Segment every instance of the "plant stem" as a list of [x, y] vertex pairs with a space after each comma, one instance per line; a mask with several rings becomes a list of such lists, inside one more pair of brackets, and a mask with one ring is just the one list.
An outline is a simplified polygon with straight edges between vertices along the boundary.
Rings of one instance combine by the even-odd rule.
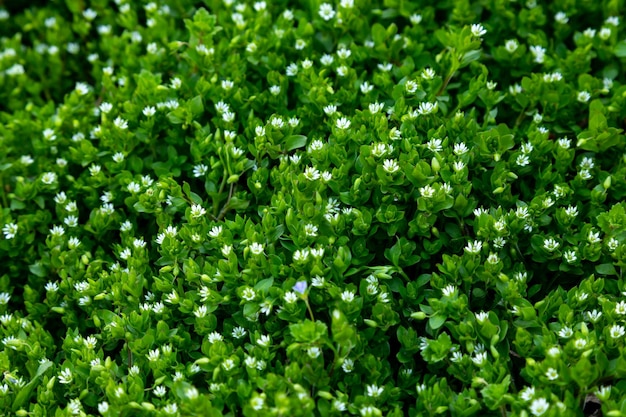
[[315, 321], [315, 319], [307, 297], [304, 298], [305, 304], [306, 306], [309, 314], [312, 321]]
[[228, 198], [217, 217], [217, 220], [220, 221], [224, 216], [229, 209], [229, 204], [231, 199], [234, 192], [235, 184], [233, 184], [235, 183], [231, 184], [229, 193]]

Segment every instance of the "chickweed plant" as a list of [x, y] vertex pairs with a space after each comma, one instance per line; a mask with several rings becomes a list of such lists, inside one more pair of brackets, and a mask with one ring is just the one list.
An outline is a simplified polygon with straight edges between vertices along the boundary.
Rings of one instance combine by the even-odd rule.
[[0, 1], [0, 382], [0, 414], [8, 416], [464, 416], [626, 416], [626, 136], [626, 114], [624, 1], [457, 0], [453, 1], [352, 0], [258, 1], [228, 0], [67, 0], [50, 2]]

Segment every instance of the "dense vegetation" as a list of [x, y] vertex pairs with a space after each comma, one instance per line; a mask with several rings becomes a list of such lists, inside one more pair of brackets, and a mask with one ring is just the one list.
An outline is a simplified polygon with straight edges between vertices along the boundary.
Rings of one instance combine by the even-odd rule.
[[0, 370], [0, 414], [24, 416], [102, 415], [107, 416], [327, 416], [344, 414], [364, 416], [587, 416], [599, 410], [607, 416], [626, 416], [626, 286], [622, 272], [626, 261], [626, 87], [624, 81], [626, 50], [623, 1], [392, 0], [286, 1], [87, 0], [0, 2]]

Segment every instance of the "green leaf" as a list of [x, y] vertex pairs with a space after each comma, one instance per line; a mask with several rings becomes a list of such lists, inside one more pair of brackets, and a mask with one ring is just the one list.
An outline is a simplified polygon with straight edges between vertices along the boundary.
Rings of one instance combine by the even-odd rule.
[[53, 366], [53, 361], [47, 361], [40, 364], [35, 375], [34, 375], [29, 383], [22, 387], [18, 394], [14, 397], [12, 411], [14, 412], [21, 408], [26, 401], [30, 398], [33, 390], [37, 384], [40, 377], [49, 369]]
[[308, 343], [312, 343], [316, 342], [322, 338], [322, 337], [327, 336], [328, 330], [327, 325], [319, 321], [313, 322], [309, 320], [305, 320], [304, 322], [296, 323], [290, 325], [289, 327], [291, 334], [297, 342]]
[[615, 45], [614, 52], [615, 55], [620, 58], [626, 58], [626, 40], [622, 40]]
[[259, 281], [254, 287], [255, 291], [262, 293], [264, 295], [266, 295], [271, 287], [272, 287], [274, 280], [274, 278], [270, 277], [272, 278], [267, 278]]
[[614, 265], [611, 263], [603, 263], [605, 264], [600, 264], [595, 266], [595, 270], [598, 274], [605, 275], [618, 275]]
[[432, 315], [429, 319], [428, 323], [431, 329], [436, 330], [443, 326], [447, 319], [447, 317], [443, 315], [439, 314]]
[[47, 271], [41, 263], [37, 262], [37, 263], [30, 265], [29, 264], [29, 268], [30, 272], [37, 276], [41, 278], [43, 278], [47, 276]]
[[199, 94], [192, 99], [190, 100], [189, 105], [190, 110], [194, 117], [196, 117], [203, 113], [204, 109], [202, 98]]
[[287, 137], [285, 141], [285, 149], [286, 151], [290, 151], [295, 149], [300, 148], [305, 146], [307, 141], [307, 137], [302, 135], [292, 135], [288, 137]]

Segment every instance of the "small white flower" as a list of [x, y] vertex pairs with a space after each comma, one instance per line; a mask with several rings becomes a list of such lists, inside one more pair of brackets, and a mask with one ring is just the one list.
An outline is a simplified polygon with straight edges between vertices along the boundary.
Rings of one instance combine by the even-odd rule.
[[487, 262], [493, 265], [499, 264], [500, 260], [497, 254], [491, 252], [487, 259]]
[[429, 150], [433, 152], [441, 152], [443, 148], [442, 147], [442, 140], [438, 138], [432, 138], [426, 145]]
[[600, 400], [604, 401], [606, 401], [610, 398], [611, 390], [611, 386], [602, 386], [597, 390], [596, 389], [595, 394]]
[[562, 11], [560, 11], [556, 13], [554, 17], [555, 21], [559, 23], [564, 25], [568, 23], [569, 19], [567, 15]]
[[476, 313], [476, 321], [478, 321], [480, 323], [484, 323], [489, 317], [489, 313], [487, 313], [483, 311]]
[[476, 355], [471, 358], [472, 362], [478, 366], [481, 366], [486, 362], [487, 358], [487, 352], [477, 352]]
[[91, 176], [95, 176], [99, 174], [101, 171], [101, 166], [99, 165], [91, 165], [88, 169], [90, 173]]
[[70, 384], [73, 380], [73, 376], [71, 370], [68, 368], [63, 368], [58, 377], [59, 382], [63, 384]]
[[548, 239], [544, 239], [544, 243], [543, 246], [547, 251], [552, 252], [556, 250], [560, 246], [559, 242], [552, 238], [546, 238]]
[[232, 250], [232, 245], [225, 245], [221, 247], [221, 252], [224, 257], [228, 257], [231, 254]]
[[345, 358], [342, 364], [342, 370], [347, 373], [351, 373], [354, 369], [354, 362], [352, 359], [347, 358]]
[[155, 350], [150, 350], [147, 356], [147, 357], [150, 362], [154, 362], [158, 361], [160, 356], [160, 352], [159, 349], [153, 349]]
[[110, 25], [99, 25], [97, 29], [98, 33], [102, 35], [107, 35], [111, 33], [111, 29], [112, 29]]
[[341, 59], [346, 59], [350, 57], [351, 55], [351, 51], [344, 46], [341, 46], [337, 51], [337, 56]]
[[577, 100], [582, 103], [586, 103], [590, 100], [591, 96], [589, 92], [585, 91], [581, 91], [577, 93]]
[[325, 281], [324, 277], [316, 276], [312, 278], [311, 285], [314, 287], [319, 288], [324, 286], [325, 282]]
[[542, 398], [538, 398], [538, 399], [532, 401], [532, 402], [530, 406], [530, 412], [535, 416], [540, 416], [546, 413], [546, 412], [549, 408], [550, 404], [549, 403], [546, 399]]
[[272, 85], [269, 89], [270, 93], [275, 96], [279, 95], [281, 91], [281, 87], [277, 85]]
[[250, 401], [251, 406], [254, 410], [258, 411], [262, 409], [264, 405], [264, 400], [262, 397], [256, 396], [257, 397], [253, 397]]
[[119, 255], [121, 259], [125, 260], [129, 259], [132, 253], [131, 252], [130, 248], [126, 248], [120, 252], [120, 255]]
[[577, 349], [581, 350], [585, 348], [587, 344], [587, 340], [581, 338], [574, 340], [574, 345]]
[[204, 209], [201, 205], [195, 204], [191, 207], [191, 217], [194, 218], [198, 218], [204, 216], [206, 213], [206, 209]]
[[121, 163], [125, 158], [124, 154], [120, 152], [116, 152], [112, 157], [113, 161], [117, 163]]
[[376, 398], [380, 396], [384, 391], [384, 387], [380, 387], [374, 384], [370, 385], [367, 385], [366, 388], [367, 396]]
[[476, 255], [480, 253], [482, 249], [482, 242], [477, 240], [470, 242], [465, 246], [464, 250], [470, 254]]
[[143, 115], [147, 117], [152, 117], [156, 112], [156, 110], [154, 106], [146, 106], [142, 111]]
[[49, 17], [44, 20], [44, 24], [46, 27], [47, 28], [52, 28], [56, 27], [57, 24], [56, 19], [55, 17]]
[[318, 227], [312, 224], [306, 224], [304, 228], [305, 232], [306, 235], [310, 237], [317, 237]]
[[418, 25], [420, 24], [422, 20], [422, 16], [419, 14], [414, 14], [409, 17], [410, 22], [414, 25]]
[[342, 292], [341, 297], [342, 301], [343, 301], [347, 303], [352, 303], [350, 302], [354, 301], [355, 295], [355, 293], [351, 291], [347, 290], [346, 290]]
[[419, 104], [417, 111], [420, 115], [428, 115], [436, 112], [438, 107], [437, 103], [423, 102]]
[[209, 236], [213, 238], [218, 238], [221, 234], [223, 229], [222, 226], [214, 226], [209, 232]]
[[588, 180], [592, 178], [592, 176], [589, 170], [587, 169], [581, 169], [578, 174], [583, 180]]
[[214, 344], [215, 342], [222, 341], [224, 340], [222, 335], [218, 332], [214, 331], [215, 332], [210, 333], [207, 338], [209, 342], [209, 343]]
[[65, 234], [65, 229], [61, 226], [56, 225], [51, 229], [49, 229], [51, 236], [55, 237], [59, 237]]
[[391, 174], [397, 172], [400, 168], [397, 162], [393, 159], [386, 159], [383, 163], [383, 169], [387, 172]]
[[603, 313], [599, 311], [594, 309], [595, 310], [586, 312], [587, 316], [588, 316], [589, 320], [595, 323], [601, 318], [602, 314]]
[[418, 85], [415, 81], [411, 80], [408, 80], [405, 84], [405, 88], [406, 92], [410, 94], [414, 94], [417, 91]]
[[15, 223], [6, 223], [2, 229], [5, 239], [13, 239], [17, 235], [18, 229], [18, 225]]
[[194, 177], [198, 178], [203, 176], [207, 174], [208, 170], [208, 166], [207, 166], [203, 164], [197, 164], [199, 165], [195, 165], [193, 169], [193, 173]]
[[262, 335], [258, 340], [257, 338], [257, 343], [258, 345], [263, 347], [267, 347], [270, 345], [271, 341], [270, 336], [268, 335]]
[[590, 38], [591, 38], [595, 37], [596, 31], [596, 30], [591, 28], [587, 28], [583, 33], [584, 36]]
[[436, 75], [436, 73], [432, 68], [428, 67], [422, 71], [421, 76], [424, 80], [433, 80]]
[[127, 129], [128, 127], [128, 122], [120, 117], [118, 117], [114, 120], [114, 124], [118, 129], [123, 130]]
[[324, 3], [320, 5], [318, 13], [320, 17], [326, 21], [330, 20], [334, 17], [336, 13], [333, 8], [331, 4], [327, 3]]
[[590, 244], [601, 243], [600, 232], [595, 232], [592, 230], [590, 230], [588, 234], [587, 239]]
[[447, 297], [451, 297], [455, 295], [457, 290], [453, 285], [448, 285], [442, 289], [442, 292], [443, 296]]
[[609, 16], [605, 21], [606, 24], [612, 25], [616, 27], [619, 26], [620, 18], [617, 16]]
[[569, 205], [564, 211], [567, 216], [571, 218], [575, 218], [578, 214], [578, 210], [577, 207]]
[[316, 168], [312, 167], [307, 167], [304, 172], [304, 175], [307, 180], [312, 181], [318, 180], [320, 177], [320, 173]]
[[133, 241], [133, 246], [135, 249], [144, 248], [146, 245], [146, 243], [143, 238], [135, 238]]
[[293, 76], [297, 75], [298, 71], [298, 67], [296, 63], [292, 63], [286, 67], [286, 75], [289, 76]]
[[612, 338], [615, 339], [623, 337], [626, 333], [625, 327], [617, 324], [614, 324], [610, 329], [609, 333]]
[[418, 189], [421, 195], [425, 198], [430, 198], [434, 196], [435, 190], [432, 186], [428, 185], [425, 186]]
[[253, 288], [245, 288], [242, 293], [242, 298], [247, 301], [251, 301], [255, 299], [256, 298], [256, 294]]
[[461, 142], [459, 143], [454, 144], [453, 149], [454, 154], [458, 156], [460, 156], [468, 152], [469, 150], [465, 144], [466, 143]]
[[[235, 364], [233, 360], [229, 358], [225, 360], [224, 360], [221, 365], [225, 371], [229, 371], [233, 369], [235, 366]], [[196, 392], [197, 394], [197, 391]]]
[[360, 89], [362, 94], [366, 94], [372, 91], [374, 87], [374, 86], [370, 84], [366, 81], [365, 80], [362, 84], [361, 82]]
[[558, 379], [559, 375], [556, 369], [552, 368], [548, 368], [545, 374], [545, 375], [549, 380], [553, 381], [557, 379]]
[[264, 248], [262, 244], [255, 242], [248, 247], [253, 254], [258, 256], [259, 255], [263, 254]]
[[87, 20], [89, 21], [93, 21], [97, 16], [97, 14], [93, 9], [89, 8], [86, 8], [82, 13], [83, 17]]
[[563, 256], [566, 262], [571, 264], [572, 263], [576, 262], [577, 258], [576, 252], [572, 250], [567, 250], [569, 251], [565, 251]]
[[507, 51], [508, 52], [512, 54], [513, 53], [518, 49], [519, 45], [518, 41], [514, 39], [510, 39], [505, 42], [505, 48]]
[[611, 33], [612, 33], [611, 29], [607, 27], [601, 29], [598, 35], [601, 39], [606, 41], [607, 40], [611, 37]]
[[548, 356], [553, 357], [558, 357], [561, 353], [560, 349], [558, 347], [554, 346], [547, 351]]
[[141, 189], [140, 185], [137, 183], [133, 181], [132, 182], [128, 184], [127, 188], [129, 192], [133, 194], [138, 193]]
[[344, 130], [349, 128], [351, 124], [351, 123], [349, 119], [345, 117], [340, 117], [342, 118], [337, 119], [336, 124], [337, 128]]
[[506, 240], [502, 237], [499, 236], [494, 239], [493, 244], [496, 248], [501, 249], [506, 245]]
[[567, 138], [559, 138], [557, 142], [560, 147], [564, 149], [569, 149], [571, 145], [571, 140]]
[[235, 328], [234, 328], [231, 334], [233, 338], [239, 339], [245, 336], [247, 332], [246, 331], [243, 327], [237, 327]]
[[204, 305], [197, 307], [194, 311], [194, 315], [198, 318], [202, 318], [206, 316], [207, 312], [207, 307]]
[[535, 62], [540, 64], [544, 62], [545, 58], [546, 49], [538, 45], [534, 45], [529, 47], [529, 49], [534, 58]]
[[531, 386], [529, 386], [522, 389], [519, 393], [520, 398], [524, 401], [529, 402], [534, 397], [535, 393], [535, 388]]
[[523, 91], [521, 86], [519, 84], [516, 84], [509, 86], [509, 93], [514, 96], [522, 92]]
[[471, 27], [471, 32], [473, 36], [480, 38], [486, 34], [487, 32], [487, 30], [480, 24], [472, 24]]

